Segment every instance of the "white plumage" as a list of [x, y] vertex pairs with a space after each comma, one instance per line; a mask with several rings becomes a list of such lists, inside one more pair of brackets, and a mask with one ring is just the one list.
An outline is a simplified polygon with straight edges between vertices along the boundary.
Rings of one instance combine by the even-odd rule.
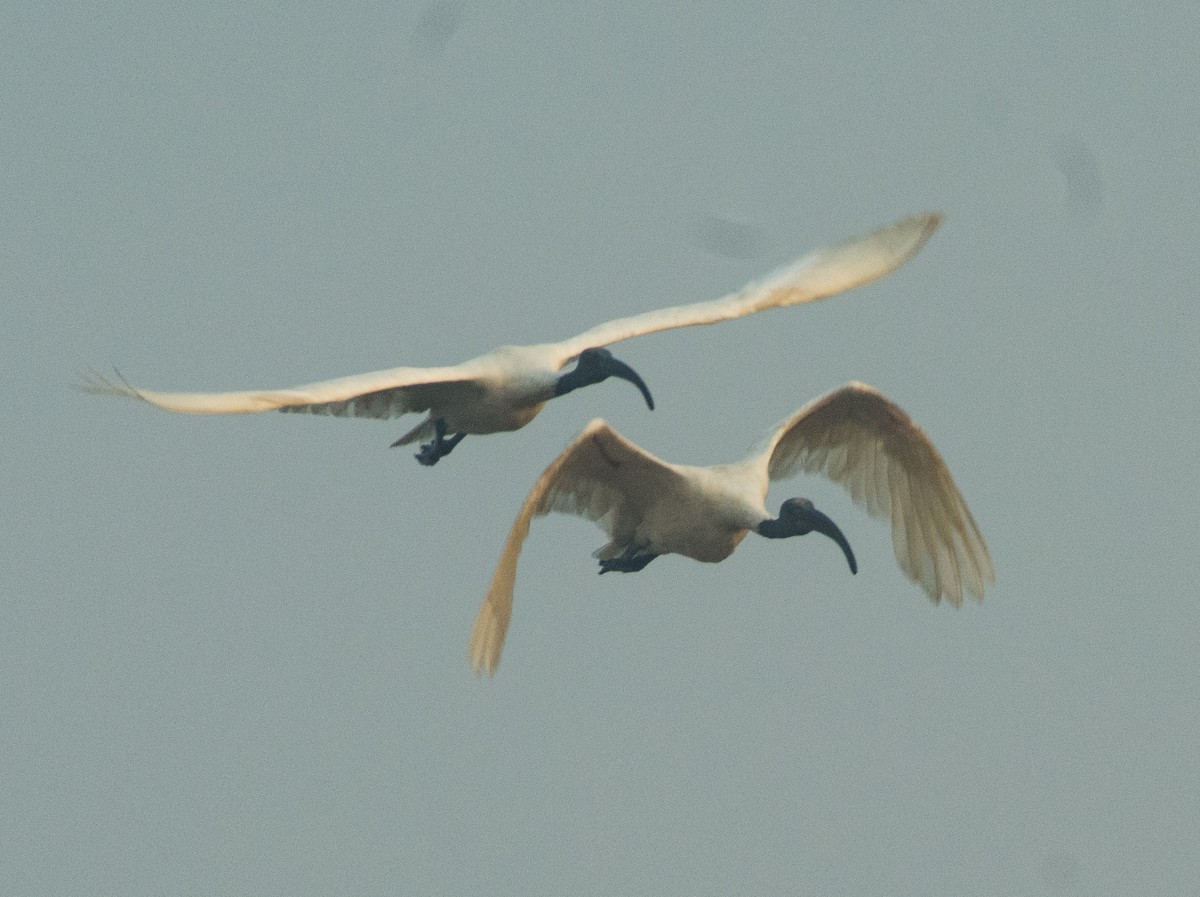
[[[456, 366], [428, 368], [403, 367], [355, 375], [285, 389], [215, 393], [150, 391], [92, 373], [82, 387], [87, 392], [136, 398], [167, 411], [197, 414], [239, 414], [273, 410], [386, 419], [412, 412], [429, 412], [428, 418], [397, 441], [398, 445], [437, 435], [439, 448], [443, 433], [484, 434], [518, 429], [533, 420], [548, 400], [563, 392], [563, 368], [584, 353], [622, 340], [667, 329], [716, 323], [764, 310], [818, 300], [870, 282], [890, 273], [913, 256], [941, 223], [940, 213], [914, 215], [862, 237], [814, 252], [761, 281], [721, 299], [653, 311], [608, 322], [561, 342], [524, 346], [505, 346]], [[638, 384], [652, 408], [649, 392], [627, 365], [611, 360], [621, 371], [606, 369], [602, 376], [619, 376]], [[599, 380], [576, 381], [570, 388]]]
[[477, 673], [495, 672], [511, 616], [518, 558], [533, 518], [554, 511], [576, 514], [597, 522], [609, 535], [611, 541], [594, 554], [603, 562], [616, 558], [638, 560], [672, 552], [711, 563], [728, 557], [749, 531], [775, 524], [765, 506], [769, 482], [804, 472], [822, 473], [843, 485], [872, 516], [890, 518], [895, 554], [901, 570], [936, 602], [943, 598], [960, 607], [965, 592], [980, 600], [995, 577], [991, 558], [978, 528], [937, 448], [904, 411], [870, 386], [852, 382], [809, 403], [782, 422], [740, 462], [697, 468], [663, 461], [630, 442], [602, 420], [593, 420], [547, 468], [532, 488], [512, 526], [472, 632], [469, 655]]

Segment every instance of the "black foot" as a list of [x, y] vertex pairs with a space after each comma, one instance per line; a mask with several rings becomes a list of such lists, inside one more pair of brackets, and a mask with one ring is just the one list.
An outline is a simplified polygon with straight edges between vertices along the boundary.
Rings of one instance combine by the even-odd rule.
[[422, 444], [418, 453], [414, 456], [422, 466], [433, 466], [443, 457], [451, 453], [454, 448], [465, 438], [466, 433], [459, 433], [448, 439], [445, 438], [446, 430], [446, 423], [439, 418], [435, 423], [435, 440], [429, 443]]
[[422, 466], [433, 466], [447, 453], [440, 451], [441, 447], [437, 442], [422, 444], [418, 453], [414, 456]]
[[652, 553], [636, 553], [635, 547], [631, 547], [617, 557], [599, 561], [600, 570], [598, 571], [601, 575], [607, 572], [639, 572], [660, 555]]

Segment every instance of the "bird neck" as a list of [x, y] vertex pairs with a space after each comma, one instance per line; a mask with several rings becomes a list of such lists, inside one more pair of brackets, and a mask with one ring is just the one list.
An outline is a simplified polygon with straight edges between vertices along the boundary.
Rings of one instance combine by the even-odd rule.
[[798, 534], [796, 528], [787, 521], [780, 519], [768, 519], [763, 521], [757, 526], [756, 530], [761, 536], [774, 539], [790, 537]]
[[578, 366], [570, 371], [559, 376], [555, 385], [555, 396], [561, 396], [581, 387], [597, 383], [606, 378], [607, 374], [602, 372], [591, 366]]

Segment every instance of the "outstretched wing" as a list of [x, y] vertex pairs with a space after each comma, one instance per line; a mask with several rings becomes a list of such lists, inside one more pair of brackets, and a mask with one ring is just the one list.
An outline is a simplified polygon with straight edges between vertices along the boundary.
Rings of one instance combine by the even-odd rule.
[[740, 317], [771, 308], [782, 307], [819, 300], [871, 282], [892, 272], [911, 259], [939, 226], [943, 216], [939, 213], [926, 213], [908, 217], [864, 236], [815, 251], [764, 279], [721, 299], [653, 311], [604, 323], [554, 346], [561, 351], [564, 362], [587, 348], [601, 346], [662, 330], [715, 323]]
[[527, 497], [512, 526], [473, 628], [469, 653], [476, 673], [495, 671], [511, 617], [518, 558], [533, 518], [554, 511], [579, 515], [600, 524], [614, 540], [632, 535], [650, 494], [677, 476], [671, 467], [629, 441], [601, 419], [593, 420], [544, 471]]
[[80, 388], [89, 393], [136, 398], [167, 411], [196, 414], [240, 414], [276, 410], [348, 417], [393, 418], [409, 412], [428, 410], [430, 398], [438, 388], [470, 387], [471, 381], [481, 373], [472, 362], [453, 367], [429, 368], [397, 368], [356, 375], [279, 390], [204, 393], [198, 392], [174, 393], [152, 391], [135, 387], [118, 374], [120, 383], [93, 372], [87, 376]]
[[930, 439], [903, 410], [873, 388], [860, 383], [850, 383], [812, 401], [782, 424], [763, 444], [760, 451], [769, 456], [768, 471], [772, 481], [803, 471], [823, 473], [847, 488], [854, 500], [874, 516], [890, 518], [896, 559], [906, 575], [920, 584], [936, 603], [943, 597], [960, 607], [964, 589], [980, 601], [987, 585], [994, 583], [994, 567], [982, 536], [943, 459]]

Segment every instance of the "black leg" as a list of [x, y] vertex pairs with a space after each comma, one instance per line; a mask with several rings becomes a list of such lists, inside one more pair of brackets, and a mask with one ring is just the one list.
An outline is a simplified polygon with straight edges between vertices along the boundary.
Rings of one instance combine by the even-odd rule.
[[431, 466], [450, 453], [467, 434], [459, 433], [447, 439], [446, 435], [447, 429], [444, 419], [438, 418], [435, 422], [435, 438], [432, 442], [421, 445], [420, 450], [415, 456], [419, 463], [425, 466]]
[[599, 562], [600, 567], [599, 574], [603, 574], [607, 572], [639, 572], [659, 555], [654, 553], [646, 552], [637, 545], [630, 545], [620, 556]]

